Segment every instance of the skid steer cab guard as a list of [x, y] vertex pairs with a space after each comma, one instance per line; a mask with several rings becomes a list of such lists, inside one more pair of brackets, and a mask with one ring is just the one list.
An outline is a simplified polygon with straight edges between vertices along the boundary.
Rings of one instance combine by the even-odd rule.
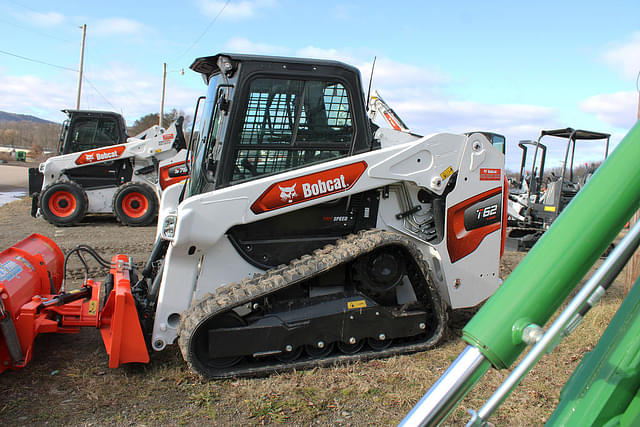
[[104, 284], [89, 279], [81, 288], [67, 292], [61, 292], [63, 276], [64, 258], [62, 251], [51, 239], [38, 234], [33, 234], [0, 254], [0, 374], [8, 369], [18, 370], [26, 366], [32, 357], [34, 340], [40, 333], [77, 333], [82, 326], [92, 326], [100, 330], [109, 358], [109, 367], [114, 368], [124, 363], [150, 361], [131, 292], [130, 281], [130, 262], [126, 256], [118, 255], [113, 258], [108, 279]]

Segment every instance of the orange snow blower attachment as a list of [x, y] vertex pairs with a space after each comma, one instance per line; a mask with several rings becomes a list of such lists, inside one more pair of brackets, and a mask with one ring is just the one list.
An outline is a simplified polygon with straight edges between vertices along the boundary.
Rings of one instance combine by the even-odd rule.
[[0, 254], [0, 374], [8, 369], [17, 370], [26, 366], [31, 359], [35, 337], [41, 333], [77, 333], [80, 326], [92, 326], [100, 329], [109, 357], [109, 367], [117, 367], [120, 363], [139, 362], [149, 362], [149, 357], [130, 287], [130, 262], [125, 255], [117, 255], [113, 257], [108, 278], [104, 285], [89, 279], [78, 289], [67, 292], [60, 292], [64, 274], [64, 255], [58, 246], [45, 236], [34, 234]]

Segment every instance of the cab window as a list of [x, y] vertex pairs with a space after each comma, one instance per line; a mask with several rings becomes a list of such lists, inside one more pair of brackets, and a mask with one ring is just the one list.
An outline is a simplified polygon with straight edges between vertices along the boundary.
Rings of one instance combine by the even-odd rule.
[[64, 152], [75, 152], [88, 150], [105, 146], [114, 145], [125, 141], [119, 141], [118, 130], [118, 126], [116, 120], [112, 118], [81, 118], [76, 120], [71, 131], [70, 147]]
[[300, 167], [337, 158], [347, 154], [355, 136], [349, 95], [344, 85], [335, 81], [313, 81], [267, 78], [256, 78], [251, 82], [242, 122], [242, 126], [234, 137], [234, 167], [231, 179], [232, 183]]

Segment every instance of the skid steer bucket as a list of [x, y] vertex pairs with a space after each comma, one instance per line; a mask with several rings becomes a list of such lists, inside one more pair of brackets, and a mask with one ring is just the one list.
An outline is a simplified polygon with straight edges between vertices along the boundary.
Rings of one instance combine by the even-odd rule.
[[149, 354], [144, 339], [133, 297], [131, 293], [130, 282], [128, 271], [128, 258], [124, 255], [117, 255], [113, 257], [111, 273], [114, 278], [114, 287], [102, 311], [100, 319], [100, 330], [105, 347], [109, 357], [109, 368], [115, 368], [124, 363], [141, 362], [146, 364], [149, 360]]

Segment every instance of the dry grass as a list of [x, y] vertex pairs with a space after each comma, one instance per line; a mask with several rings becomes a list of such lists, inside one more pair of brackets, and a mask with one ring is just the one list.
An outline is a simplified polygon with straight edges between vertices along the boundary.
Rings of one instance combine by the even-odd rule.
[[[448, 340], [438, 348], [427, 352], [366, 362], [282, 374], [259, 378], [204, 382], [188, 370], [175, 346], [161, 353], [153, 353], [150, 364], [109, 369], [107, 357], [97, 331], [88, 329], [77, 335], [44, 335], [37, 338], [33, 360], [27, 368], [18, 372], [6, 372], [0, 375], [0, 425], [171, 425], [390, 425], [398, 423], [465, 347], [459, 337], [463, 326], [473, 313], [464, 311], [454, 314]], [[540, 425], [549, 417], [557, 401], [562, 386], [585, 353], [591, 349], [622, 301], [622, 285], [617, 283], [572, 335], [541, 361], [507, 400], [491, 420], [497, 425]], [[468, 408], [479, 409], [509, 372], [490, 370], [445, 423], [459, 426], [469, 421]], [[522, 254], [506, 253], [500, 275], [507, 276], [521, 258]], [[96, 236], [105, 229], [111, 239], [120, 229], [99, 223], [100, 227], [85, 226], [86, 231]], [[63, 242], [70, 238], [66, 233], [56, 237]], [[75, 228], [73, 234], [80, 232], [84, 228]]]

